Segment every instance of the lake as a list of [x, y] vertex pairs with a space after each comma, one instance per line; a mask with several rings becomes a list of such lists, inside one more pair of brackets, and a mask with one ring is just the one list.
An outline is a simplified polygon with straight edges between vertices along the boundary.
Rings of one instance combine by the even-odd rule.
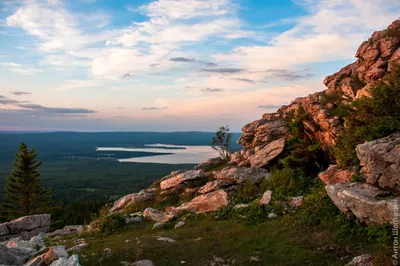
[[113, 147], [97, 147], [95, 151], [126, 152], [146, 152], [157, 153], [157, 155], [119, 159], [117, 160], [120, 162], [151, 163], [170, 164], [197, 164], [205, 161], [210, 158], [218, 157], [219, 156], [218, 152], [214, 150], [209, 146], [176, 145], [162, 144], [156, 143], [158, 144], [146, 144], [144, 148], [135, 148]]

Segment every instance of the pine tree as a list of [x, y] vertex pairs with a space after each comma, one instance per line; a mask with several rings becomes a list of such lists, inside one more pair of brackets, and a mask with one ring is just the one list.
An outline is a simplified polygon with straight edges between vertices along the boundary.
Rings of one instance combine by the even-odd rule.
[[31, 215], [46, 212], [50, 206], [51, 192], [50, 190], [45, 188], [41, 182], [40, 174], [37, 169], [43, 164], [36, 160], [37, 155], [34, 149], [29, 150], [25, 143], [20, 143], [19, 152], [15, 154], [15, 159], [13, 163], [14, 168], [8, 178], [5, 188], [6, 203], [4, 205], [4, 210], [6, 211], [8, 219], [12, 219], [24, 215]]

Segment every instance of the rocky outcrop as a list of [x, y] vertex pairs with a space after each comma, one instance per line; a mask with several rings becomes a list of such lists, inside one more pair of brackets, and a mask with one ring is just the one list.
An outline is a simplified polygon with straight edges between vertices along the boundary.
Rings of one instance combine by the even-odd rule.
[[233, 182], [238, 184], [242, 184], [248, 181], [250, 181], [256, 184], [262, 183], [263, 181], [268, 179], [270, 178], [270, 174], [267, 170], [260, 168], [256, 168], [234, 167], [228, 167], [223, 169], [219, 172], [215, 174], [215, 178], [219, 180], [228, 181]]
[[[282, 119], [278, 113], [267, 114], [261, 119], [245, 125], [242, 129], [243, 133], [237, 143], [243, 145], [243, 150], [233, 155], [231, 161], [241, 166], [245, 166], [251, 163], [249, 159], [252, 157], [253, 163], [261, 166], [261, 164], [267, 165], [270, 161], [280, 154], [280, 148], [275, 146], [283, 146], [285, 141], [288, 136], [289, 129], [286, 122]], [[267, 144], [277, 141], [275, 140], [280, 140], [280, 142], [271, 145], [272, 151], [268, 156], [270, 159], [263, 162], [260, 159], [269, 153], [267, 148], [265, 148]]]
[[353, 174], [355, 174], [353, 171], [342, 169], [337, 165], [330, 165], [326, 171], [319, 173], [318, 177], [326, 184], [328, 185], [332, 184], [343, 183], [351, 182]]
[[182, 211], [191, 211], [197, 213], [205, 213], [215, 211], [220, 208], [228, 205], [228, 194], [224, 190], [220, 189], [221, 190], [214, 191], [207, 194], [201, 195], [182, 205], [178, 207], [170, 207], [166, 209], [167, 212], [173, 214], [177, 214]]
[[175, 187], [180, 184], [185, 182], [198, 179], [204, 177], [205, 175], [203, 170], [191, 170], [184, 172], [177, 175], [164, 180], [160, 183], [160, 187], [162, 191], [163, 190], [169, 189]]
[[127, 195], [114, 202], [113, 206], [110, 210], [110, 212], [115, 212], [120, 210], [129, 205], [131, 205], [137, 203], [142, 203], [148, 201], [154, 200], [156, 196], [156, 191], [152, 190], [143, 190], [138, 193], [135, 193]]
[[356, 149], [358, 158], [360, 159], [360, 163], [362, 167], [362, 172], [365, 177], [366, 183], [378, 186], [379, 188], [390, 190], [400, 194], [400, 132], [399, 132], [383, 138], [358, 145]]
[[394, 210], [399, 210], [395, 206], [400, 202], [400, 198], [396, 198], [390, 197], [390, 193], [389, 193], [369, 184], [361, 183], [343, 183], [341, 184], [330, 185], [326, 186], [326, 191], [333, 202], [340, 210], [349, 215], [354, 216], [361, 222], [368, 224], [378, 224], [393, 223]]
[[9, 239], [19, 237], [24, 240], [28, 240], [32, 237], [37, 235], [40, 233], [48, 233], [50, 226], [50, 214], [42, 214], [40, 215], [34, 215], [21, 217], [6, 223], [0, 224], [0, 241], [8, 240]]
[[291, 118], [293, 114], [301, 105], [305, 113], [305, 119], [303, 120], [304, 132], [308, 137], [322, 144], [322, 148], [329, 149], [336, 145], [337, 137], [344, 127], [343, 122], [339, 117], [335, 116], [334, 110], [338, 107], [338, 103], [328, 98], [342, 97], [341, 101], [345, 103], [350, 100], [358, 98], [364, 95], [368, 95], [368, 89], [378, 80], [385, 76], [388, 71], [395, 64], [400, 62], [400, 36], [392, 36], [388, 33], [400, 28], [400, 20], [396, 20], [389, 26], [387, 30], [375, 32], [369, 40], [362, 43], [356, 54], [357, 61], [341, 69], [340, 71], [325, 78], [324, 83], [327, 88], [325, 91], [312, 94], [305, 97], [297, 98], [290, 104], [282, 107], [275, 113], [264, 114], [262, 118], [245, 125], [242, 129], [242, 135], [237, 142], [243, 146], [243, 150], [237, 153], [232, 156], [232, 162], [241, 166], [251, 165], [249, 159], [261, 150], [265, 153], [261, 157], [269, 155], [268, 149], [264, 149], [266, 145], [275, 140], [289, 137], [289, 130], [287, 123]]

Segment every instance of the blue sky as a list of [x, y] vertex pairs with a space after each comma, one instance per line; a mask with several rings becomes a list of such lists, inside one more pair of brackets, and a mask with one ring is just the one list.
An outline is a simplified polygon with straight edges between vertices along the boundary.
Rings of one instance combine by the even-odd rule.
[[294, 98], [324, 89], [323, 78], [355, 60], [354, 55], [361, 42], [369, 37], [373, 31], [382, 29], [399, 17], [400, 4], [399, 0], [264, 0], [113, 0], [29, 0], [25, 1], [3, 0], [0, 4], [0, 130], [49, 130], [104, 131], [137, 130], [170, 131], [194, 130], [211, 131], [221, 124], [228, 125], [237, 132], [245, 124], [260, 117], [264, 112], [274, 112], [280, 105], [289, 103]]

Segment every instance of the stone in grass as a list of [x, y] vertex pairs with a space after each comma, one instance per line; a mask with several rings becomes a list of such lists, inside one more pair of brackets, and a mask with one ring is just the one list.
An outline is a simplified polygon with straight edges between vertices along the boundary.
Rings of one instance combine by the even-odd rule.
[[141, 261], [137, 261], [132, 264], [134, 266], [155, 266], [152, 261], [148, 260], [139, 260]]
[[74, 251], [80, 250], [85, 248], [88, 247], [88, 243], [84, 242], [82, 242], [68, 249], [69, 252]]
[[168, 237], [158, 237], [157, 240], [160, 241], [164, 242], [173, 243], [177, 241], [173, 239]]
[[62, 257], [50, 264], [52, 265], [49, 266], [81, 266], [81, 264], [79, 262], [79, 258], [77, 254], [74, 254], [67, 259]]
[[249, 204], [239, 203], [241, 204], [237, 204], [234, 206], [234, 210], [235, 209], [247, 208], [249, 205]]
[[175, 227], [175, 229], [180, 228], [184, 226], [185, 226], [185, 222], [184, 221], [180, 221], [176, 224], [175, 225], [174, 229]]
[[259, 204], [264, 205], [268, 205], [271, 200], [272, 192], [273, 191], [268, 190], [266, 191], [265, 191], [262, 197], [259, 201]]
[[353, 258], [352, 261], [345, 265], [348, 266], [373, 266], [373, 257], [368, 254], [364, 254]]
[[158, 222], [153, 225], [152, 230], [157, 230], [165, 228], [166, 224], [167, 223], [162, 222]]
[[259, 257], [253, 256], [251, 256], [249, 260], [251, 262], [261, 262], [262, 261]]
[[269, 213], [268, 216], [268, 218], [273, 219], [278, 217], [278, 215], [274, 213]]

